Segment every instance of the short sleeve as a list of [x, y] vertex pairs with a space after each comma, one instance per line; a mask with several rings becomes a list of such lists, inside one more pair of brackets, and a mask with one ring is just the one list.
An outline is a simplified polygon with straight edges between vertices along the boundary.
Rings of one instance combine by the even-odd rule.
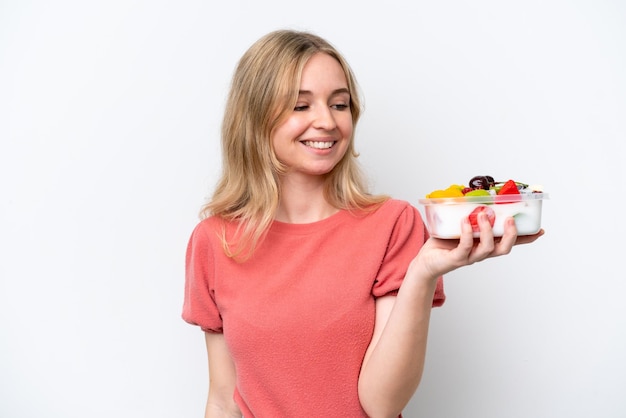
[[213, 247], [209, 238], [208, 232], [205, 223], [200, 223], [194, 230], [190, 238], [187, 248], [185, 270], [185, 292], [182, 317], [188, 323], [199, 326], [203, 331], [218, 332], [223, 332], [222, 321], [214, 296], [214, 266], [215, 256]]
[[[389, 236], [386, 252], [374, 285], [372, 292], [375, 297], [397, 294], [410, 263], [419, 251], [429, 236], [419, 211], [408, 203], [398, 216]], [[445, 300], [445, 295], [443, 287], [443, 278], [439, 276], [433, 302], [433, 307], [441, 306]]]

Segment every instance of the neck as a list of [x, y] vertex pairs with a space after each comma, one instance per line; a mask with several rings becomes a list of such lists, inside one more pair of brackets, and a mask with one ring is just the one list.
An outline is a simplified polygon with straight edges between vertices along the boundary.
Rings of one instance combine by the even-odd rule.
[[338, 212], [338, 209], [330, 204], [324, 197], [324, 180], [312, 182], [300, 182], [296, 181], [292, 178], [283, 178], [281, 181], [281, 199], [276, 214], [275, 219], [282, 222], [291, 223], [310, 223], [322, 220]]

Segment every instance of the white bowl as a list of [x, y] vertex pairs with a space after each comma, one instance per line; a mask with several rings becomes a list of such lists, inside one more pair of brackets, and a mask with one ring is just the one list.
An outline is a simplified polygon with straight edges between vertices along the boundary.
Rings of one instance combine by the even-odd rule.
[[[503, 235], [505, 218], [514, 217], [519, 236], [536, 234], [541, 228], [542, 201], [549, 196], [544, 193], [524, 193], [518, 194], [483, 196], [472, 196], [449, 198], [428, 198], [420, 199], [419, 203], [424, 206], [426, 223], [430, 236], [447, 239], [459, 238], [461, 233], [461, 227], [463, 219], [469, 216], [475, 211], [487, 211], [493, 224], [494, 236], [499, 237]], [[479, 233], [475, 227], [474, 237], [478, 237]]]

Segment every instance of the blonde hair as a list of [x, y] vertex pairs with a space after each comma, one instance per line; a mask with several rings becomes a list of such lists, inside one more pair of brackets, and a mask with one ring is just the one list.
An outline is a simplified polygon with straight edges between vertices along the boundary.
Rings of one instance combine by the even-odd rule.
[[[287, 30], [279, 30], [266, 35], [253, 44], [241, 58], [233, 76], [222, 125], [222, 173], [211, 199], [202, 209], [201, 217], [217, 216], [227, 221], [235, 221], [238, 227], [234, 237], [227, 237], [224, 230], [222, 238], [224, 250], [228, 256], [237, 258], [250, 256], [271, 225], [279, 203], [280, 196], [279, 175], [286, 170], [276, 157], [272, 147], [271, 134], [292, 112], [296, 104], [302, 71], [308, 60], [316, 53], [325, 53], [337, 60], [345, 73], [351, 98], [350, 104], [353, 126], [357, 123], [361, 113], [361, 107], [356, 80], [348, 64], [337, 50], [324, 39], [311, 33]], [[357, 161], [358, 153], [354, 150], [354, 128], [349, 147], [342, 159], [326, 177], [325, 196], [329, 203], [340, 209], [355, 210], [370, 210], [386, 200], [387, 196], [374, 196], [368, 193], [365, 181]]]

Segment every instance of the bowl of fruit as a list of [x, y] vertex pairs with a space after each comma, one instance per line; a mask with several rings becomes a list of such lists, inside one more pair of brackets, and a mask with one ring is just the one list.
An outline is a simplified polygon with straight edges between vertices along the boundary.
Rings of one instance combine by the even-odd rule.
[[503, 235], [505, 220], [510, 217], [514, 218], [519, 235], [531, 235], [537, 233], [541, 228], [542, 202], [549, 197], [543, 191], [541, 186], [527, 184], [510, 179], [505, 181], [495, 181], [492, 176], [475, 176], [465, 185], [454, 184], [444, 189], [435, 190], [418, 201], [424, 208], [426, 224], [430, 235], [437, 238], [451, 239], [460, 237], [462, 221], [468, 217], [476, 238], [479, 234], [477, 219], [479, 213], [484, 212], [492, 226], [494, 235], [498, 237]]

